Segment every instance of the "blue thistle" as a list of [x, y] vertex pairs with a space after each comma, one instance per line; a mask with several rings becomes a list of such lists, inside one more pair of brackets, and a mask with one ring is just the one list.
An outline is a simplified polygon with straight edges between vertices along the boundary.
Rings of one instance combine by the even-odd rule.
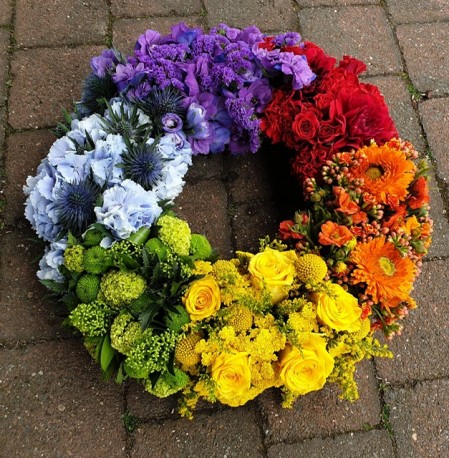
[[83, 109], [83, 113], [86, 116], [96, 113], [103, 113], [106, 108], [106, 100], [109, 100], [117, 94], [117, 88], [110, 75], [108, 74], [103, 78], [91, 73], [84, 81], [81, 99], [79, 103]]
[[163, 89], [155, 89], [150, 92], [146, 99], [138, 102], [140, 107], [146, 114], [152, 118], [155, 123], [160, 126], [161, 119], [165, 114], [170, 113], [176, 114], [182, 118], [185, 116], [186, 111], [183, 107], [183, 98], [179, 91], [171, 87]]
[[94, 183], [88, 180], [85, 180], [78, 183], [63, 183], [58, 192], [57, 198], [55, 202], [55, 206], [59, 221], [64, 230], [70, 231], [75, 235], [83, 232], [95, 220], [94, 207], [100, 191], [99, 187]]
[[101, 122], [106, 133], [111, 134], [118, 134], [127, 139], [131, 139], [137, 141], [146, 141], [149, 137], [152, 131], [152, 124], [148, 123], [140, 124], [139, 116], [138, 105], [132, 105], [132, 110], [126, 110], [123, 102], [120, 106], [120, 113], [115, 113], [109, 102], [105, 102], [108, 109], [109, 118], [103, 118]]
[[125, 179], [126, 177], [141, 185], [147, 191], [152, 189], [156, 182], [161, 181], [163, 178], [164, 160], [155, 149], [155, 147], [158, 141], [156, 140], [153, 144], [149, 145], [145, 143], [137, 145], [132, 145], [128, 143], [128, 151], [121, 156], [123, 160], [121, 166], [123, 167]]

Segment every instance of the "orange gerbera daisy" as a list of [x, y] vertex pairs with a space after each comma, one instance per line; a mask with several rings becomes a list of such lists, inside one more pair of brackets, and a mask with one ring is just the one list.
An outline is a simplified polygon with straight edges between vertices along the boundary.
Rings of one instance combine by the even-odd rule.
[[408, 187], [414, 178], [416, 168], [413, 162], [407, 159], [406, 155], [400, 149], [386, 145], [379, 147], [374, 143], [369, 146], [363, 148], [358, 152], [357, 156], [360, 161], [360, 165], [352, 170], [353, 175], [358, 178], [363, 178], [364, 182], [363, 191], [370, 193], [375, 197], [378, 203], [388, 204], [388, 196], [394, 196], [400, 201], [405, 200], [408, 195]]
[[355, 284], [363, 282], [367, 284], [366, 293], [372, 296], [374, 302], [394, 303], [398, 305], [401, 302], [407, 302], [411, 300], [409, 295], [411, 291], [416, 272], [416, 267], [412, 261], [408, 258], [402, 258], [399, 252], [391, 242], [386, 241], [385, 237], [378, 237], [369, 242], [357, 244], [351, 255], [351, 261], [355, 263], [355, 268], [352, 273], [352, 282]]

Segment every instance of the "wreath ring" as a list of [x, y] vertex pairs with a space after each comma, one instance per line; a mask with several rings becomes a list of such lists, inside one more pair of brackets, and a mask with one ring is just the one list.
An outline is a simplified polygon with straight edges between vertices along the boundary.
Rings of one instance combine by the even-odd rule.
[[[400, 140], [383, 98], [375, 86], [358, 81], [365, 64], [346, 55], [339, 63], [315, 44], [303, 41], [295, 31], [267, 37], [255, 26], [240, 30], [222, 24], [206, 33], [180, 23], [166, 37], [150, 29], [138, 38], [133, 55], [126, 58], [116, 50], [106, 50], [91, 60], [92, 72], [84, 82], [81, 100], [54, 131], [58, 137], [33, 177], [27, 178], [25, 214], [38, 236], [48, 242], [37, 276], [64, 303], [68, 311], [66, 323], [82, 333], [87, 351], [98, 361], [106, 377], [137, 379], [151, 393], [162, 398], [181, 391], [180, 414], [190, 416], [199, 398], [239, 407], [272, 386], [283, 390], [283, 405], [290, 408], [297, 397], [322, 388], [326, 382], [337, 382], [345, 399], [354, 400], [358, 395], [353, 375], [358, 361], [375, 356], [391, 356], [390, 350], [373, 336], [380, 329], [390, 338], [401, 330], [399, 320], [417, 305], [409, 295], [431, 240], [432, 223], [428, 214], [427, 167], [409, 142]], [[281, 155], [304, 190], [293, 219], [281, 222], [276, 239], [263, 238], [259, 253], [237, 252], [232, 260], [220, 259], [205, 236], [192, 233], [187, 222], [175, 216], [170, 206], [182, 189], [184, 176], [192, 162], [192, 155], [221, 153], [226, 148], [233, 154], [259, 150], [261, 137], [281, 146]]]

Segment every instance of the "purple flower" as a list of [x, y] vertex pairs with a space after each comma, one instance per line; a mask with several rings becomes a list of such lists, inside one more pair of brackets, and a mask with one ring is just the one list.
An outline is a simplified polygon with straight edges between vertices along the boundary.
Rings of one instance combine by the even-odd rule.
[[113, 49], [107, 49], [102, 51], [101, 55], [92, 58], [90, 63], [94, 74], [100, 78], [104, 78], [108, 72], [114, 69], [115, 65], [119, 62], [115, 53]]
[[141, 62], [135, 67], [130, 63], [125, 64], [127, 65], [119, 64], [117, 65], [115, 74], [113, 76], [113, 80], [117, 85], [119, 91], [122, 92], [126, 90], [130, 85], [138, 85], [145, 75], [145, 66]]
[[198, 140], [205, 139], [209, 135], [209, 131], [208, 124], [206, 120], [206, 110], [201, 106], [193, 102], [188, 108], [186, 117], [187, 123], [187, 128], [192, 132], [189, 132], [191, 137]]
[[174, 25], [171, 29], [171, 35], [163, 38], [171, 38], [174, 42], [179, 43], [183, 43], [189, 45], [200, 35], [202, 34], [202, 30], [199, 28], [189, 28], [185, 23], [181, 22], [181, 23]]
[[168, 133], [172, 133], [177, 132], [181, 130], [183, 126], [183, 122], [179, 116], [173, 113], [167, 113], [162, 117], [161, 121], [163, 128], [164, 131]]
[[161, 36], [159, 32], [148, 29], [144, 34], [140, 35], [135, 45], [135, 55], [139, 57], [147, 55], [150, 55], [152, 50], [159, 44], [160, 44]]
[[255, 113], [262, 113], [267, 105], [271, 100], [272, 96], [272, 92], [268, 80], [264, 78], [254, 81], [250, 86], [239, 91], [239, 97], [244, 100], [249, 104], [253, 104], [255, 108]]

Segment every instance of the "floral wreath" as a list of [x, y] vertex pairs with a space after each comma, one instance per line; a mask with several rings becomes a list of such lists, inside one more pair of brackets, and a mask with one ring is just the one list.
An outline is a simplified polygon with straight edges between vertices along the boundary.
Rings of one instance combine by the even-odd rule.
[[[267, 37], [255, 25], [241, 30], [221, 24], [207, 33], [180, 23], [165, 37], [150, 29], [139, 37], [132, 56], [126, 57], [111, 48], [91, 60], [92, 73], [85, 79], [81, 100], [54, 131], [58, 138], [33, 177], [29, 177], [24, 189], [27, 196], [25, 214], [38, 236], [48, 243], [37, 274], [40, 280], [63, 301], [68, 311], [65, 323], [81, 332], [86, 348], [108, 377], [137, 379], [147, 391], [161, 398], [181, 391], [180, 413], [188, 418], [200, 398], [239, 407], [273, 386], [282, 389], [284, 407], [291, 407], [295, 399], [332, 382], [339, 384], [342, 398], [354, 401], [358, 396], [354, 375], [357, 362], [375, 356], [392, 357], [391, 352], [373, 336], [378, 329], [390, 339], [402, 329], [398, 321], [417, 305], [409, 295], [431, 240], [432, 223], [428, 214], [427, 166], [409, 142], [401, 141], [379, 89], [358, 79], [366, 65], [347, 55], [338, 63], [315, 44], [303, 41], [296, 31]], [[232, 260], [220, 260], [205, 236], [191, 233], [188, 223], [176, 217], [170, 206], [181, 190], [193, 155], [219, 153], [227, 149], [233, 154], [259, 150], [262, 139], [281, 146], [280, 159], [290, 162], [292, 173], [304, 188], [294, 218], [281, 222], [277, 238], [262, 240], [259, 254], [237, 252]]]

